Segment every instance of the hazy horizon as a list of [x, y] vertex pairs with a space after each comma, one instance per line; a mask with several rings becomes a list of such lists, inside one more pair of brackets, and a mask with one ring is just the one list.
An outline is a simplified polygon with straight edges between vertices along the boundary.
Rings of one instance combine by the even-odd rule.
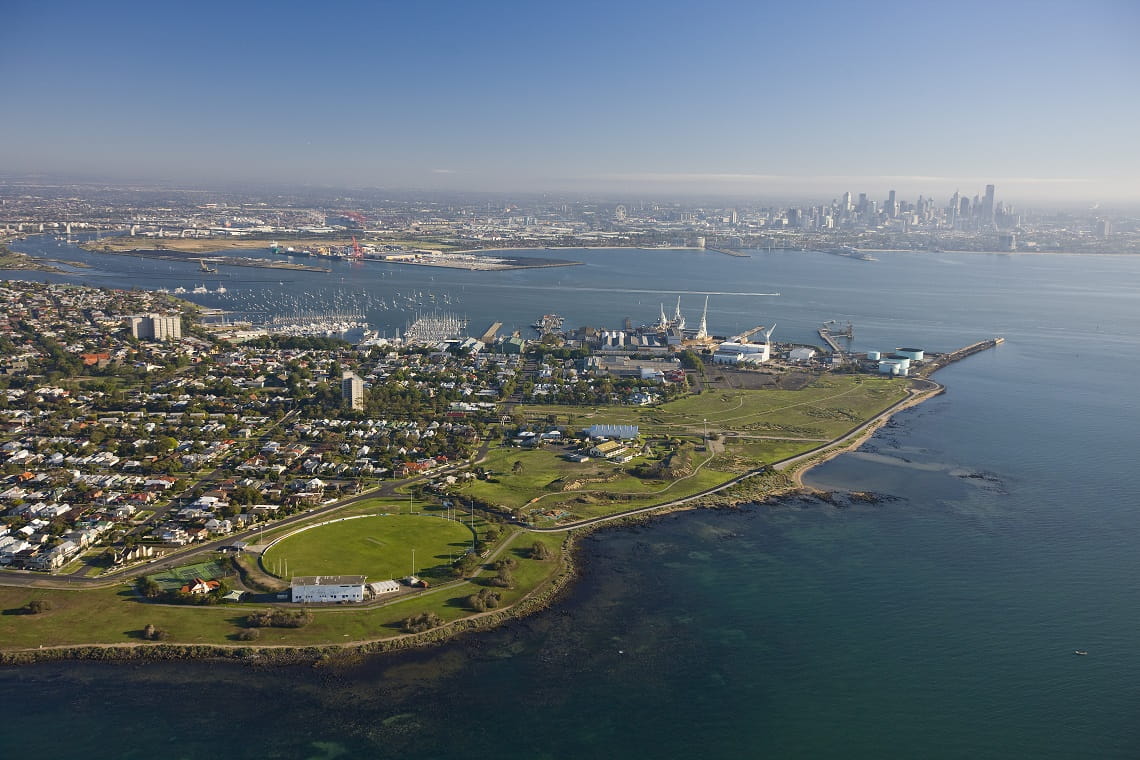
[[1140, 157], [1131, 134], [1140, 114], [1133, 76], [1140, 67], [1140, 8], [1128, 2], [959, 4], [889, 14], [880, 6], [830, 2], [777, 5], [725, 1], [696, 7], [666, 2], [643, 6], [584, 2], [561, 8], [515, 3], [421, 7], [404, 4], [346, 4], [318, 11], [308, 4], [284, 2], [262, 7], [204, 3], [185, 9], [127, 2], [110, 8], [75, 2], [46, 6], [17, 0], [0, 35], [0, 61], [8, 86], [7, 138], [0, 149], [0, 171], [209, 186], [237, 183], [433, 191], [831, 199], [846, 192], [944, 199], [956, 191], [972, 196], [992, 182], [1006, 202], [1128, 203], [1140, 199]]

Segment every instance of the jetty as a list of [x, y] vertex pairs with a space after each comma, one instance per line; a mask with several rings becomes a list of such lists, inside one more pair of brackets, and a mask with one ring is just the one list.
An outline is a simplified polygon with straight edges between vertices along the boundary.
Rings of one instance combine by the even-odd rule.
[[738, 250], [716, 247], [706, 247], [705, 250], [716, 252], [735, 257], [739, 257], [746, 258], [750, 257], [751, 254]]
[[764, 325], [758, 325], [742, 332], [737, 335], [732, 337], [730, 340], [734, 342], [743, 343], [748, 342], [752, 336], [762, 332], [766, 329]]
[[830, 320], [822, 325], [817, 332], [821, 339], [826, 343], [833, 353], [839, 354], [845, 351], [836, 340], [836, 336], [847, 338], [849, 340], [853, 338], [853, 325], [848, 321], [842, 328], [835, 320]]
[[489, 326], [484, 332], [480, 338], [481, 341], [488, 344], [494, 342], [499, 330], [503, 327], [503, 322], [496, 321]]
[[929, 374], [943, 367], [1004, 343], [1004, 337], [996, 337], [978, 342], [945, 354], [941, 354], [928, 363], [923, 374]]

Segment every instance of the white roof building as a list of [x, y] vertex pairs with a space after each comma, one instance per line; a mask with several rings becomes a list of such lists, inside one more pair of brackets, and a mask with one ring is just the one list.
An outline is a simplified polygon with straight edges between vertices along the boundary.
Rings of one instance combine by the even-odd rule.
[[291, 601], [297, 603], [321, 603], [362, 602], [364, 597], [365, 576], [299, 576], [291, 579]]

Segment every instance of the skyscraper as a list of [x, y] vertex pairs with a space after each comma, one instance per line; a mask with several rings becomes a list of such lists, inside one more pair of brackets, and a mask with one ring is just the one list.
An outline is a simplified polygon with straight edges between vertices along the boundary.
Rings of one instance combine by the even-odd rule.
[[985, 194], [982, 207], [982, 219], [984, 223], [991, 224], [994, 222], [994, 206], [995, 186], [992, 184], [987, 184], [985, 190]]

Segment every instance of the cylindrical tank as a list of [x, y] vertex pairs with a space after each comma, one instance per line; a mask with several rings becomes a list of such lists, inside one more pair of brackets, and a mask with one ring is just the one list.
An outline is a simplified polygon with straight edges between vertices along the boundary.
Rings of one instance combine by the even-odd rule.
[[868, 351], [867, 354], [867, 359], [871, 361], [878, 361], [881, 357], [881, 353], [878, 351]]

